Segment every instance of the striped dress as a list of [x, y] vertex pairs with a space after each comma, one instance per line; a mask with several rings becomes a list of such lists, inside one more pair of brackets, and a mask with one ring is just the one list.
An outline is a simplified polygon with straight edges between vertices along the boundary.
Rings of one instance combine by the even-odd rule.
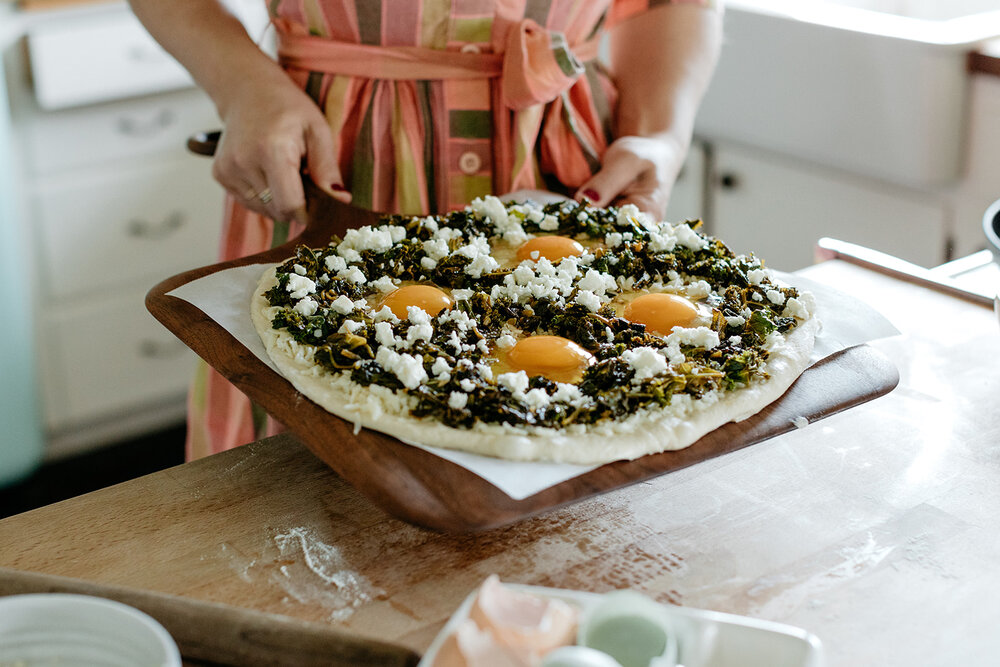
[[[277, 33], [279, 59], [290, 77], [319, 104], [332, 128], [341, 170], [355, 205], [384, 212], [425, 214], [462, 208], [476, 197], [526, 188], [573, 192], [595, 172], [611, 135], [610, 121], [616, 90], [596, 60], [598, 39], [605, 28], [655, 5], [677, 3], [710, 4], [710, 0], [269, 0], [269, 12]], [[208, 365], [200, 365], [189, 398], [188, 459], [192, 459], [241, 445], [281, 429]], [[298, 231], [251, 213], [229, 199], [221, 244], [221, 260], [254, 254], [281, 243]]]

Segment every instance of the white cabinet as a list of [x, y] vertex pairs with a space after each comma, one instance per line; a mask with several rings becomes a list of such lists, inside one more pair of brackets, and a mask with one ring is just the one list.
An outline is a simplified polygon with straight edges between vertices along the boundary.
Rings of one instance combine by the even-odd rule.
[[767, 153], [758, 149], [746, 149], [730, 144], [717, 143], [712, 147], [713, 165], [711, 180], [712, 212], [710, 218], [710, 230], [738, 252], [753, 251], [773, 268], [788, 271], [812, 264], [815, 242], [822, 236], [830, 236], [887, 252], [925, 266], [932, 266], [946, 261], [949, 209], [942, 198]]
[[972, 77], [971, 92], [971, 109], [963, 179], [950, 194], [954, 207], [952, 234], [956, 257], [966, 256], [987, 246], [981, 224], [984, 214], [990, 204], [1000, 198], [1000, 75], [978, 74]]
[[189, 75], [178, 63], [159, 47], [130, 12], [82, 16], [71, 22], [39, 25], [29, 30], [26, 41], [31, 65], [35, 98], [43, 109], [51, 110], [108, 100], [189, 87], [193, 84]]
[[705, 183], [704, 179], [706, 163], [705, 156], [705, 147], [701, 142], [695, 141], [692, 145], [672, 190], [666, 214], [666, 220], [675, 223], [690, 219], [703, 219], [706, 215], [704, 208]]
[[10, 104], [10, 125], [14, 143], [18, 225], [27, 235], [22, 289], [32, 297], [44, 426], [50, 456], [95, 446], [182, 419], [186, 393], [195, 362], [195, 355], [146, 312], [143, 297], [154, 284], [179, 272], [215, 261], [222, 214], [223, 190], [212, 180], [210, 161], [187, 153], [184, 143], [190, 134], [220, 126], [213, 106], [178, 66], [146, 35], [125, 4], [109, 4], [84, 12], [54, 13], [32, 20], [20, 42], [3, 51]]

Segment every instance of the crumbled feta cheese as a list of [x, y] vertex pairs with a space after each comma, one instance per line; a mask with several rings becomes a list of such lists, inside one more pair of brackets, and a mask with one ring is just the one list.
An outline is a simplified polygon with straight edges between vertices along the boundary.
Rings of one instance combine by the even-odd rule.
[[552, 401], [567, 403], [574, 405], [579, 404], [583, 398], [583, 393], [577, 386], [567, 383], [557, 383], [557, 388], [551, 397]]
[[449, 246], [447, 240], [438, 237], [434, 237], [426, 240], [422, 243], [422, 247], [426, 255], [433, 260], [437, 261], [445, 257], [449, 254]]
[[289, 279], [285, 289], [290, 293], [291, 298], [296, 299], [301, 299], [309, 294], [315, 293], [316, 289], [316, 283], [309, 278], [296, 274], [289, 274]]
[[740, 327], [744, 326], [746, 322], [746, 318], [741, 315], [734, 316], [726, 316], [726, 321], [728, 326], [733, 327]]
[[426, 256], [420, 259], [420, 264], [422, 268], [429, 271], [434, 269], [437, 265], [437, 261], [429, 257]]
[[797, 429], [802, 429], [807, 427], [809, 423], [809, 419], [803, 416], [798, 416], [791, 421]]
[[459, 385], [462, 390], [466, 392], [472, 392], [475, 388], [475, 383], [471, 380], [466, 378], [459, 381]]
[[578, 287], [582, 290], [588, 290], [599, 295], [604, 295], [607, 291], [611, 291], [615, 290], [617, 283], [616, 279], [612, 276], [593, 269], [588, 269], [584, 277], [579, 280]]
[[536, 388], [526, 392], [526, 393], [523, 399], [528, 406], [535, 409], [546, 407], [551, 401], [549, 396], [542, 388]]
[[374, 313], [373, 318], [375, 322], [381, 322], [385, 321], [394, 322], [398, 322], [399, 320], [387, 305], [383, 305], [381, 309]]
[[666, 359], [655, 348], [647, 347], [640, 347], [623, 351], [621, 357], [635, 372], [634, 381], [639, 381], [650, 378], [666, 370], [668, 366]]
[[554, 216], [550, 214], [544, 216], [543, 220], [539, 224], [539, 229], [546, 231], [556, 231], [559, 227], [558, 219]]
[[383, 252], [389, 249], [394, 244], [392, 230], [387, 227], [374, 227], [366, 225], [360, 228], [347, 230], [339, 247], [357, 250], [373, 250], [379, 252]]
[[396, 287], [391, 277], [384, 275], [379, 278], [371, 282], [370, 285], [376, 288], [380, 293], [385, 294], [395, 291]]
[[375, 337], [376, 341], [382, 346], [391, 348], [396, 346], [397, 340], [392, 329], [392, 325], [388, 322], [383, 321], [374, 323]]
[[499, 348], [504, 349], [509, 349], [513, 347], [517, 342], [514, 336], [506, 333], [497, 338], [496, 343]]
[[616, 222], [617, 226], [630, 226], [636, 222], [640, 222], [644, 216], [635, 204], [627, 204], [619, 208], [618, 215]]
[[675, 229], [676, 242], [681, 245], [694, 250], [700, 250], [705, 248], [708, 244], [707, 240], [699, 235], [686, 224], [679, 224]]
[[465, 268], [465, 273], [474, 278], [479, 278], [484, 274], [499, 268], [499, 264], [490, 254], [481, 254], [473, 259]]
[[308, 296], [299, 300], [293, 308], [293, 310], [305, 316], [312, 316], [317, 312], [319, 305], [315, 300]]
[[476, 215], [488, 218], [493, 223], [496, 233], [502, 238], [514, 243], [523, 242], [527, 237], [521, 225], [516, 216], [508, 215], [506, 208], [497, 197], [489, 195], [482, 198], [477, 198], [471, 203], [470, 208]]
[[393, 244], [398, 243], [407, 237], [407, 233], [406, 227], [397, 225], [391, 225], [387, 227]]
[[752, 269], [747, 272], [747, 277], [751, 285], [759, 285], [763, 281], [766, 276], [766, 272], [764, 270], [757, 268], [759, 269]]
[[698, 280], [686, 286], [685, 291], [686, 296], [695, 299], [703, 298], [706, 297], [712, 293], [711, 285], [705, 280]]
[[337, 250], [337, 254], [342, 257], [343, 260], [348, 263], [353, 263], [360, 262], [362, 258], [359, 252], [352, 248], [341, 245]]
[[709, 350], [713, 349], [718, 346], [720, 342], [718, 333], [707, 327], [697, 327], [689, 328], [675, 327], [673, 331], [666, 339], [668, 343], [676, 343], [679, 345], [687, 345], [695, 347], [699, 347]]
[[529, 378], [525, 371], [521, 371], [504, 373], [497, 376], [496, 381], [497, 385], [501, 386], [506, 388], [516, 395], [524, 392], [528, 389], [529, 383]]
[[364, 326], [363, 322], [356, 320], [348, 319], [344, 321], [339, 330], [339, 332], [353, 333]]
[[365, 275], [358, 266], [352, 265], [347, 269], [337, 273], [337, 277], [345, 279], [352, 283], [359, 284], [363, 284], [367, 282], [367, 279]]
[[412, 324], [429, 324], [431, 320], [430, 315], [420, 307], [416, 306], [407, 306], [408, 321]]
[[787, 316], [794, 317], [798, 319], [806, 319], [810, 316], [808, 310], [801, 300], [795, 297], [793, 297], [788, 299], [782, 312], [782, 316]]
[[650, 230], [649, 247], [653, 252], [667, 252], [671, 251], [676, 247], [677, 237], [673, 230], [673, 227], [668, 224], [664, 224], [654, 229]]
[[772, 290], [767, 290], [766, 295], [769, 301], [776, 305], [781, 305], [785, 303], [785, 298], [782, 292], [775, 289], [770, 289]]
[[530, 263], [524, 262], [517, 267], [511, 274], [518, 285], [528, 285], [535, 277], [535, 271], [531, 268]]
[[451, 392], [449, 395], [448, 404], [451, 409], [462, 409], [466, 407], [468, 400], [468, 394], [461, 392]]
[[420, 224], [425, 228], [432, 232], [438, 231], [439, 227], [438, 223], [433, 216], [426, 216], [426, 217], [419, 219]]
[[341, 314], [347, 314], [353, 311], [355, 307], [354, 303], [350, 298], [345, 295], [342, 295], [332, 302], [331, 307], [337, 312]]
[[437, 357], [431, 367], [431, 371], [436, 377], [450, 372], [453, 369], [443, 357]]
[[295, 273], [301, 276], [305, 276], [307, 272], [305, 268], [297, 263], [292, 266], [294, 273]]
[[592, 312], [595, 312], [599, 310], [601, 306], [601, 300], [594, 292], [587, 290], [580, 290], [577, 294], [574, 300], [578, 304], [582, 305]]
[[430, 340], [433, 334], [434, 328], [428, 323], [423, 323], [419, 324], [414, 324], [407, 329], [407, 336], [406, 341], [409, 347], [419, 340]]
[[428, 378], [421, 359], [406, 353], [398, 353], [387, 347], [380, 347], [376, 355], [375, 361], [385, 370], [394, 374], [407, 389], [415, 389]]
[[345, 259], [338, 255], [328, 255], [325, 259], [325, 265], [328, 271], [336, 273], [347, 268], [347, 263]]

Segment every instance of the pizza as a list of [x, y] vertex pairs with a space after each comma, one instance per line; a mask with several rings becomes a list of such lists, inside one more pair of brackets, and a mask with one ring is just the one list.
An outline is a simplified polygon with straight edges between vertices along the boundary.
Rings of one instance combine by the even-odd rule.
[[702, 233], [700, 221], [656, 222], [631, 205], [603, 208], [573, 201], [544, 204], [504, 202], [493, 196], [478, 199], [463, 210], [440, 216], [386, 216], [377, 224], [347, 231], [322, 248], [298, 247], [294, 256], [263, 274], [250, 305], [253, 323], [273, 363], [299, 392], [337, 416], [413, 444], [429, 445], [518, 461], [545, 461], [593, 465], [686, 447], [721, 425], [750, 417], [781, 396], [808, 365], [818, 324], [813, 296], [781, 282], [755, 255], [735, 255], [721, 240]]

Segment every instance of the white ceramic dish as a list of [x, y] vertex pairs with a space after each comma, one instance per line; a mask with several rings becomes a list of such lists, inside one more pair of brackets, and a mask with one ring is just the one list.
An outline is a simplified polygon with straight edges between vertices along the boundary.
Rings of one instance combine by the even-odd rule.
[[[989, 207], [984, 215], [983, 226], [984, 233], [987, 239], [995, 263], [1000, 267], [1000, 198]], [[1000, 294], [998, 294], [994, 301], [994, 310], [999, 320], [1000, 318]]]
[[[731, 614], [662, 604], [676, 636], [678, 649], [677, 656], [678, 664], [687, 667], [823, 667], [821, 642], [815, 635], [797, 627]], [[504, 583], [513, 590], [559, 599], [579, 607], [584, 614], [595, 605], [602, 596], [594, 593]], [[477, 593], [473, 592], [464, 601], [435, 639], [417, 666], [430, 667], [445, 640], [468, 615]]]
[[64, 594], [32, 594], [0, 597], [0, 665], [8, 665], [76, 667], [100, 665], [106, 667], [181, 667], [181, 659], [176, 645], [165, 629], [154, 619], [132, 607], [99, 597]]

